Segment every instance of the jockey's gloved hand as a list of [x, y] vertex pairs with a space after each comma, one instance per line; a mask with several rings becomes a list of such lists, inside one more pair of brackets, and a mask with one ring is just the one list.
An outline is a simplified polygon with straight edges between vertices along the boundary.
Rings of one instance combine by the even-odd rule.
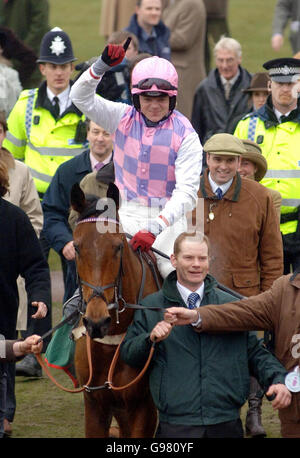
[[124, 46], [120, 45], [110, 44], [106, 46], [101, 55], [93, 65], [92, 68], [93, 73], [97, 75], [97, 76], [102, 75], [112, 67], [116, 66], [122, 62], [125, 56], [126, 51], [131, 41], [131, 36], [125, 42]]
[[156, 236], [150, 232], [146, 230], [143, 229], [136, 233], [133, 237], [129, 242], [135, 252], [139, 247], [142, 251], [149, 251], [156, 238]]
[[156, 238], [156, 236], [160, 234], [166, 226], [163, 220], [159, 217], [149, 220], [146, 228], [141, 230], [134, 235], [134, 236], [129, 243], [135, 251], [139, 248], [143, 251], [149, 251]]

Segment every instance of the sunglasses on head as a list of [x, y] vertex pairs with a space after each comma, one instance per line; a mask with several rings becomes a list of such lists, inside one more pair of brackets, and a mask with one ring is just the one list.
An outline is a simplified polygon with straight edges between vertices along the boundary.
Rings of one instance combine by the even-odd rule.
[[177, 90], [177, 88], [172, 85], [167, 81], [163, 79], [157, 78], [146, 78], [146, 79], [139, 81], [138, 85], [133, 85], [133, 88], [137, 88], [143, 90], [150, 90], [154, 84], [155, 86], [156, 84], [157, 89], [164, 90]]

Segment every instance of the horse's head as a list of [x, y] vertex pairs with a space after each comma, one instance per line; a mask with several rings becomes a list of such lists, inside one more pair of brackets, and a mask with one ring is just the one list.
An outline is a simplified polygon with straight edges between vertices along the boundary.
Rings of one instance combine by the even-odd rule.
[[87, 305], [83, 322], [91, 338], [102, 338], [108, 334], [112, 321], [120, 311], [119, 295], [122, 282], [124, 247], [127, 246], [126, 238], [119, 223], [118, 217], [119, 199], [119, 192], [117, 187], [111, 183], [108, 189], [106, 197], [100, 199], [94, 196], [85, 196], [78, 184], [74, 185], [71, 192], [71, 206], [80, 214], [73, 235], [74, 244], [76, 252], [76, 261], [79, 285], [82, 292], [83, 299]]

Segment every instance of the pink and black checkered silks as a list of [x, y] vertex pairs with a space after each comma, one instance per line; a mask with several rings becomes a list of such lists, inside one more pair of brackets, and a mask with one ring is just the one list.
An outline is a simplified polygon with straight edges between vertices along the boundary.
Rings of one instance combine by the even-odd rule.
[[184, 139], [194, 130], [187, 118], [175, 111], [160, 126], [152, 127], [147, 127], [141, 118], [141, 114], [130, 106], [125, 113], [114, 135], [114, 144], [115, 182], [119, 189], [123, 199], [127, 200], [138, 199], [150, 207], [152, 198], [170, 198], [175, 187], [176, 182], [175, 173], [175, 163], [178, 151]]

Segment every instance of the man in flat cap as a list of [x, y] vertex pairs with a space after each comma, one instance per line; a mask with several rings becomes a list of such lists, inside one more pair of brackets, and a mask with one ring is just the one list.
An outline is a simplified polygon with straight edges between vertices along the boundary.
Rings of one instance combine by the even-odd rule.
[[300, 227], [299, 223], [300, 193], [299, 181], [300, 177], [299, 145], [300, 139], [300, 109], [298, 98], [300, 71], [300, 60], [292, 58], [280, 58], [266, 62], [263, 66], [268, 71], [271, 80], [270, 85], [271, 92], [265, 104], [260, 109], [247, 115], [238, 124], [234, 134], [241, 139], [249, 139], [256, 142], [260, 147], [268, 163], [268, 170], [261, 183], [271, 189], [277, 190], [282, 195], [281, 218], [280, 230], [283, 236], [284, 260], [284, 273], [287, 274], [300, 267]]
[[[204, 232], [211, 242], [210, 273], [221, 283], [243, 296], [251, 296], [267, 290], [282, 273], [283, 264], [282, 243], [278, 220], [271, 196], [267, 189], [255, 181], [246, 178], [242, 178], [238, 172], [242, 155], [247, 153], [241, 140], [230, 134], [214, 134], [204, 145], [208, 167], [201, 178], [198, 196], [198, 205], [202, 205], [201, 198], [204, 198]], [[260, 413], [261, 400], [257, 393], [257, 388], [253, 381], [249, 401], [250, 407], [246, 425], [247, 434], [254, 436], [266, 434], [261, 426]]]

